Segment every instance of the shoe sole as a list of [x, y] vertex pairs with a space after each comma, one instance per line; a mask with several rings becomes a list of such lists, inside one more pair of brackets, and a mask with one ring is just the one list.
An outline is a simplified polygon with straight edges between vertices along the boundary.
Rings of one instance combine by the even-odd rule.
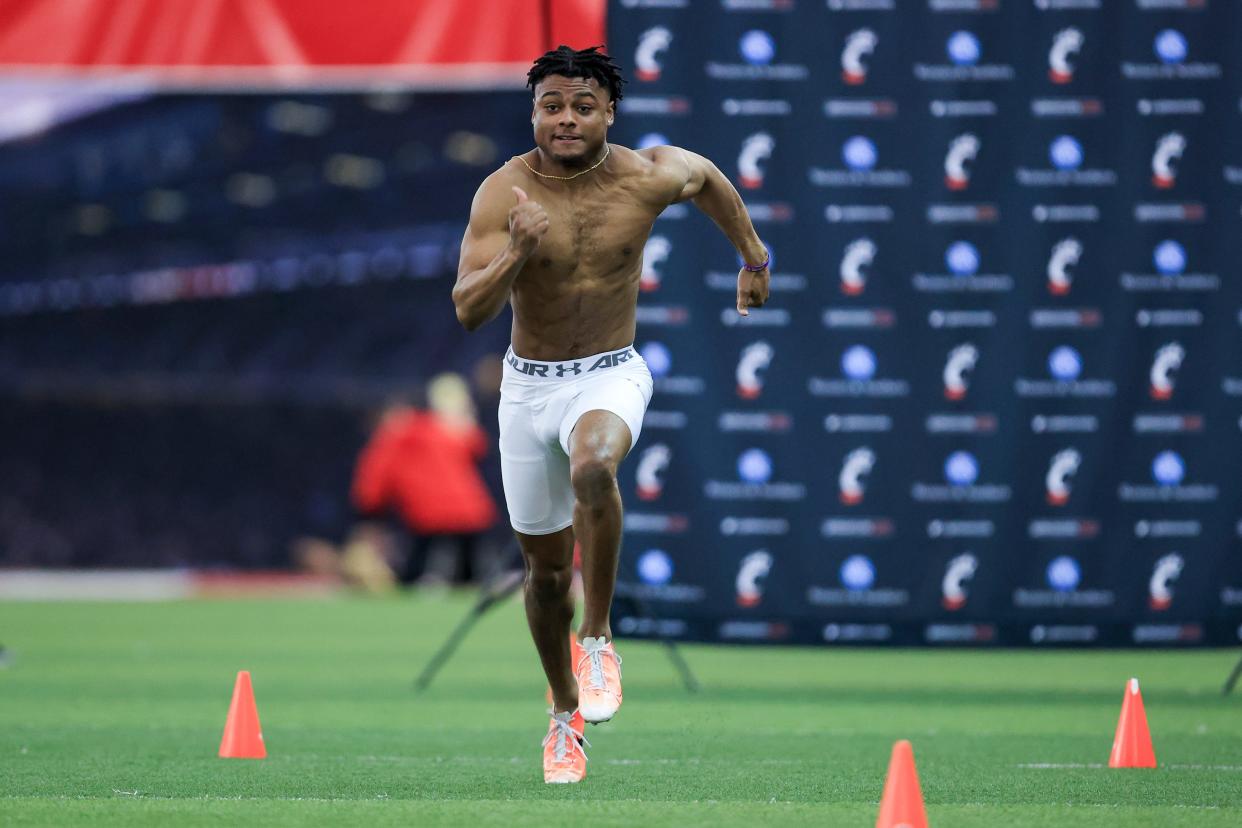
[[584, 722], [591, 724], [598, 724], [607, 722], [613, 719], [619, 710], [619, 707], [608, 713], [604, 716], [593, 716], [580, 707], [579, 710], [583, 718]]

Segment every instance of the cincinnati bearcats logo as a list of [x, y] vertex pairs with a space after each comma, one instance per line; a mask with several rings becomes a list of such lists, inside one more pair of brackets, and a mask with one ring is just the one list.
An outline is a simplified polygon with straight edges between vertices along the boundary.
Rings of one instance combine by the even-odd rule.
[[760, 167], [760, 163], [768, 159], [772, 154], [774, 147], [774, 140], [769, 134], [761, 132], [752, 135], [745, 139], [738, 157], [739, 180], [743, 187], [749, 189], [756, 189], [762, 186], [764, 178], [764, 170]]
[[659, 498], [662, 493], [664, 485], [662, 476], [669, 464], [671, 457], [671, 451], [667, 445], [661, 443], [652, 445], [644, 450], [639, 460], [636, 471], [637, 493], [640, 499], [648, 502]]
[[867, 67], [863, 59], [873, 52], [878, 42], [878, 38], [872, 30], [864, 28], [856, 31], [849, 35], [841, 55], [842, 75], [843, 81], [850, 85], [860, 85], [865, 81], [867, 73]]
[[1062, 240], [1055, 245], [1050, 256], [1047, 267], [1048, 289], [1053, 295], [1065, 295], [1070, 291], [1072, 280], [1071, 268], [1079, 262], [1083, 252], [1083, 245], [1076, 239], [1071, 237]]
[[761, 393], [764, 384], [758, 373], [767, 368], [770, 364], [774, 355], [774, 349], [768, 344], [762, 341], [753, 343], [742, 350], [736, 370], [737, 388], [738, 395], [745, 399], [756, 399]]
[[860, 238], [850, 243], [845, 249], [839, 268], [842, 292], [848, 295], [857, 295], [863, 292], [867, 279], [865, 268], [869, 267], [875, 259], [878, 249], [874, 242], [866, 238]]
[[945, 397], [950, 400], [959, 401], [965, 397], [969, 385], [966, 376], [976, 366], [979, 356], [978, 350], [973, 344], [965, 343], [956, 347], [950, 352], [943, 371], [944, 391]]
[[870, 448], [862, 447], [850, 452], [844, 460], [838, 479], [840, 494], [840, 499], [843, 504], [850, 506], [856, 505], [862, 502], [865, 490], [862, 478], [869, 474], [874, 467], [877, 458]]
[[1058, 84], [1067, 84], [1073, 79], [1074, 67], [1069, 58], [1080, 51], [1085, 39], [1081, 31], [1076, 28], [1070, 27], [1059, 32], [1054, 36], [1053, 43], [1049, 52], [1049, 77], [1052, 82]]
[[650, 237], [643, 247], [643, 261], [640, 279], [640, 290], [644, 292], [653, 292], [659, 288], [663, 277], [658, 267], [668, 258], [672, 248], [671, 242], [664, 236], [657, 235]]
[[965, 584], [972, 579], [978, 567], [978, 560], [973, 554], [964, 553], [950, 560], [947, 566], [942, 582], [942, 605], [946, 610], [953, 611], [959, 610], [965, 605], [968, 595]]
[[1162, 346], [1156, 353], [1149, 373], [1150, 381], [1150, 393], [1152, 398], [1158, 400], [1168, 400], [1172, 396], [1174, 389], [1174, 382], [1173, 375], [1180, 367], [1185, 357], [1185, 350], [1180, 344], [1173, 342]]
[[1176, 553], [1171, 553], [1162, 557], [1156, 562], [1149, 584], [1149, 605], [1152, 610], [1159, 611], [1167, 610], [1171, 604], [1173, 596], [1172, 585], [1179, 577], [1184, 567], [1184, 561], [1181, 555]]
[[1053, 506], [1064, 506], [1068, 501], [1071, 491], [1069, 480], [1078, 470], [1081, 464], [1081, 454], [1072, 447], [1061, 451], [1054, 455], [1045, 478], [1047, 502]]
[[763, 587], [761, 580], [767, 576], [771, 569], [773, 562], [772, 556], [765, 550], [758, 550], [748, 554], [742, 559], [736, 579], [737, 603], [743, 607], [754, 607], [759, 604], [763, 593]]
[[955, 138], [950, 145], [945, 157], [944, 165], [946, 186], [952, 190], [962, 190], [966, 188], [970, 179], [970, 173], [965, 165], [975, 159], [981, 147], [981, 142], [976, 136], [970, 133], [965, 133]]
[[665, 51], [671, 44], [673, 36], [670, 30], [662, 26], [658, 26], [647, 30], [640, 35], [635, 54], [636, 75], [639, 80], [649, 82], [658, 80], [661, 72], [661, 65], [657, 57], [659, 53]]
[[1177, 171], [1174, 165], [1182, 157], [1187, 145], [1185, 137], [1181, 133], [1173, 132], [1160, 137], [1152, 156], [1153, 185], [1163, 190], [1170, 188], [1175, 184]]

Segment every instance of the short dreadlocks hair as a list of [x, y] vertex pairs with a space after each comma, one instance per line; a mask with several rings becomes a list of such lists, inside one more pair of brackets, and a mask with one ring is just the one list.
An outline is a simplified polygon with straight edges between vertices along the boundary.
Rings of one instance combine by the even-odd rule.
[[554, 50], [547, 52], [536, 60], [528, 73], [527, 85], [533, 90], [538, 83], [550, 75], [596, 79], [600, 85], [607, 88], [612, 101], [620, 101], [622, 97], [622, 86], [625, 82], [620, 73], [620, 69], [610, 56], [600, 51], [603, 46], [595, 46], [577, 51], [566, 45], [560, 45]]

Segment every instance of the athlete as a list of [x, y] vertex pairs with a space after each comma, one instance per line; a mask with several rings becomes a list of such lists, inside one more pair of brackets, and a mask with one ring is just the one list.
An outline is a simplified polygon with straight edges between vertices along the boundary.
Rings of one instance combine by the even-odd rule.
[[[526, 562], [525, 605], [529, 626], [551, 690], [552, 714], [543, 754], [545, 783], [573, 783], [585, 778], [584, 723], [611, 720], [622, 702], [621, 659], [613, 647], [609, 616], [621, 543], [622, 509], [616, 470], [637, 440], [653, 388], [652, 376], [633, 345], [643, 248], [657, 216], [671, 204], [690, 200], [719, 226], [747, 262], [739, 274], [735, 308], [744, 316], [767, 301], [769, 289], [768, 255], [735, 188], [709, 160], [681, 148], [662, 146], [636, 151], [606, 142], [624, 82], [614, 61], [595, 47], [580, 51], [561, 46], [536, 60], [527, 77], [533, 92], [534, 149], [507, 162], [483, 182], [473, 200], [453, 294], [458, 320], [471, 332], [512, 305], [511, 346], [505, 358], [499, 417], [502, 475], [508, 511]], [[575, 538], [581, 547], [584, 612], [577, 634], [582, 648], [571, 644], [573, 553]]]

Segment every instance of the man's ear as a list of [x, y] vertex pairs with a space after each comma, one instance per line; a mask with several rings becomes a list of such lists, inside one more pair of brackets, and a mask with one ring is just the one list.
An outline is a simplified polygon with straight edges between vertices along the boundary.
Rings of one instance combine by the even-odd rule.
[[616, 104], [615, 100], [610, 100], [609, 103], [607, 118], [607, 125], [610, 126], [613, 124], [615, 117]]

